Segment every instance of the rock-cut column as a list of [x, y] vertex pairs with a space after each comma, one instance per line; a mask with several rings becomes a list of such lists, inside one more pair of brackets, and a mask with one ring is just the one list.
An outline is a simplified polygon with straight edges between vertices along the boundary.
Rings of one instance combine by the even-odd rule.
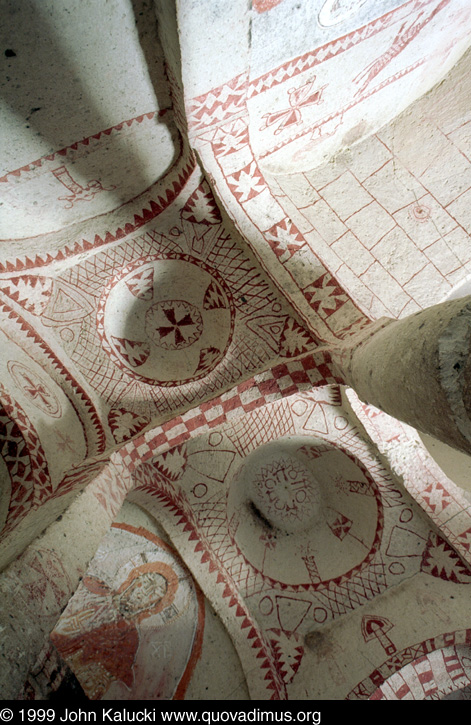
[[346, 384], [352, 387], [362, 400], [466, 453], [471, 454], [471, 296], [438, 304], [401, 320], [383, 318], [349, 341], [348, 347], [332, 352], [333, 358], [345, 377]]

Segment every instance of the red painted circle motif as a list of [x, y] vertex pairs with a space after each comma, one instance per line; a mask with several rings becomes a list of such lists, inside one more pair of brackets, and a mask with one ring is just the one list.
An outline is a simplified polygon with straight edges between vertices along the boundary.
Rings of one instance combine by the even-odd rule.
[[[230, 532], [232, 543], [248, 565], [269, 584], [293, 590], [319, 589], [336, 585], [357, 575], [371, 563], [380, 548], [384, 521], [380, 490], [365, 465], [347, 450], [329, 441], [301, 436], [290, 436], [262, 445], [250, 454], [233, 479], [229, 492], [227, 518], [231, 521]], [[282, 562], [290, 562], [286, 568]]]
[[98, 306], [97, 328], [103, 347], [115, 364], [127, 374], [145, 383], [163, 386], [183, 385], [205, 377], [223, 361], [232, 339], [234, 327], [234, 307], [230, 290], [217, 272], [199, 260], [183, 254], [168, 253], [144, 257], [126, 266], [113, 278], [105, 289]]
[[15, 384], [27, 399], [31, 403], [37, 408], [51, 417], [58, 418], [62, 416], [62, 409], [59, 401], [56, 395], [52, 392], [50, 388], [38, 374], [22, 363], [10, 361], [7, 366]]

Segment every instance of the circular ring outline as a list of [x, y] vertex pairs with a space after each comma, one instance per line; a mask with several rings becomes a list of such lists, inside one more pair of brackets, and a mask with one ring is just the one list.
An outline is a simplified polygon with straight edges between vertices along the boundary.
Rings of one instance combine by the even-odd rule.
[[[97, 332], [102, 346], [112, 360], [127, 376], [156, 387], [177, 387], [200, 380], [213, 371], [224, 359], [233, 337], [235, 322], [235, 307], [230, 289], [219, 273], [205, 263], [189, 255], [169, 252], [150, 255], [140, 258], [122, 268], [120, 272], [111, 279], [104, 289], [98, 304], [96, 316], [97, 322]], [[163, 381], [156, 380], [136, 373], [123, 364], [108, 341], [104, 327], [105, 308], [108, 297], [114, 286], [134, 270], [146, 264], [160, 261], [181, 261], [189, 263], [201, 269], [215, 279], [225, 293], [229, 304], [230, 318], [230, 328], [227, 342], [220, 359], [213, 368], [193, 377], [181, 380]]]

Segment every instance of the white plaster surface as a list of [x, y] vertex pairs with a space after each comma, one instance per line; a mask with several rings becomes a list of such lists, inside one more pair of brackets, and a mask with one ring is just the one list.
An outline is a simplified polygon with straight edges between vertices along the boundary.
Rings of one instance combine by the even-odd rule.
[[[348, 341], [371, 331], [379, 318], [402, 319], [462, 292], [471, 272], [471, 185], [469, 4], [463, 0], [265, 0], [149, 2], [1, 2], [2, 24], [0, 227], [1, 408], [0, 469], [4, 611], [0, 676], [4, 696], [41, 694], [34, 672], [57, 660], [48, 637], [53, 626], [63, 639], [56, 644], [90, 696], [185, 696], [189, 699], [367, 699], [399, 668], [434, 650], [469, 645], [469, 586], [471, 579], [471, 512], [468, 462], [453, 455], [444, 462], [435, 443], [424, 447], [415, 431], [343, 391], [344, 378], [335, 363], [348, 354]], [[119, 628], [128, 628], [128, 646], [117, 671], [107, 657]], [[84, 601], [96, 607], [97, 619], [81, 628], [72, 612], [83, 613]], [[125, 569], [110, 541], [134, 541]], [[159, 582], [156, 591], [137, 592], [135, 580]], [[86, 585], [70, 597], [98, 548]], [[132, 504], [126, 502], [110, 534], [109, 527], [132, 487]], [[87, 664], [79, 659], [90, 643]]]

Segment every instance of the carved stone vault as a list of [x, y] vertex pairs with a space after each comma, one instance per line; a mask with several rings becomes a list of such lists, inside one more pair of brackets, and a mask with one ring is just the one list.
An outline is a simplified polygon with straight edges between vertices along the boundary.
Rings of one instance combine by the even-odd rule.
[[471, 227], [470, 4], [465, 0], [173, 0], [1, 0], [2, 25], [0, 227], [0, 425], [1, 691], [3, 698], [45, 699], [75, 692], [91, 699], [468, 699], [471, 683], [471, 367], [469, 355], [471, 332]]

